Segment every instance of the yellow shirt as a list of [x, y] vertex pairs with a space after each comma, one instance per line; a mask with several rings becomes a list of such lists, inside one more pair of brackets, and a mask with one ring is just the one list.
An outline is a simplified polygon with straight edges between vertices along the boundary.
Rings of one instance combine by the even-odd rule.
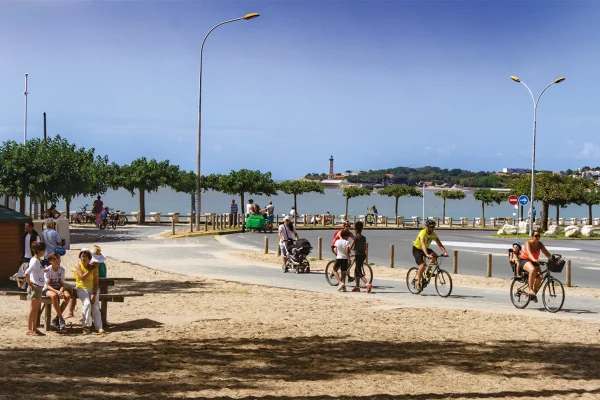
[[413, 246], [419, 249], [423, 250], [421, 244], [421, 238], [423, 238], [427, 248], [429, 248], [432, 241], [438, 239], [438, 237], [434, 230], [430, 235], [427, 231], [427, 229], [422, 229], [419, 233], [414, 243], [413, 242]]
[[[94, 289], [93, 285], [94, 279], [94, 273], [89, 274], [85, 277], [82, 280], [74, 270], [74, 274], [76, 283], [76, 288], [79, 289], [92, 290]], [[79, 267], [84, 275], [85, 274], [89, 271], [80, 262]]]

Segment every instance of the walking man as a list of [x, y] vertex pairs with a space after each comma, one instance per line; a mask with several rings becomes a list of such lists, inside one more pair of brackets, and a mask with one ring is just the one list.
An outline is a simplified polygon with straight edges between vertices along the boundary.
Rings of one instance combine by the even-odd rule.
[[237, 226], [238, 214], [238, 206], [235, 202], [235, 199], [232, 199], [231, 206], [230, 205], [229, 225], [230, 227], [235, 226]]

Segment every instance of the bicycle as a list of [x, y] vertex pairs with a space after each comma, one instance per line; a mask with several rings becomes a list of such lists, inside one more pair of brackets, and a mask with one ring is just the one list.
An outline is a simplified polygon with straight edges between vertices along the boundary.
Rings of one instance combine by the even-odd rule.
[[418, 267], [411, 267], [407, 273], [406, 280], [408, 290], [413, 294], [419, 294], [426, 288], [432, 278], [435, 276], [435, 288], [439, 296], [446, 298], [452, 293], [452, 280], [451, 276], [447, 271], [440, 268], [444, 258], [449, 256], [439, 255], [433, 262], [433, 258], [429, 257], [429, 262], [427, 265], [426, 269], [423, 273], [420, 290], [417, 288], [418, 278]]
[[118, 214], [117, 224], [120, 226], [124, 226], [127, 224], [128, 220], [128, 219], [125, 214], [121, 214], [120, 210], [119, 210], [114, 211]]
[[374, 214], [372, 208], [367, 208], [367, 212], [366, 217], [365, 219], [368, 224], [373, 225], [374, 221]]
[[[550, 265], [546, 262], [540, 261], [541, 266], [547, 265], [547, 269], [541, 272], [542, 281], [535, 292], [535, 297], [542, 286], [542, 303], [548, 312], [555, 313], [563, 308], [565, 297], [565, 292], [562, 282], [552, 276], [552, 272], [560, 273], [565, 265]], [[521, 277], [514, 277], [511, 284], [510, 291], [511, 302], [517, 309], [525, 309], [530, 302], [532, 298], [529, 294], [528, 273], [523, 271]]]
[[89, 223], [90, 221], [89, 213], [87, 211], [88, 204], [87, 204], [80, 208], [80, 211], [75, 214], [72, 218], [72, 223], [79, 224]]
[[116, 228], [119, 223], [119, 215], [114, 212], [110, 213], [112, 214], [108, 214], [105, 218], [102, 218], [99, 228], [100, 230], [110, 227], [114, 230], [116, 230]]
[[[363, 279], [356, 276], [355, 259], [354, 260], [355, 255], [351, 253], [351, 255], [347, 272], [347, 276], [349, 277], [349, 282], [353, 282], [357, 279], [360, 279], [359, 287], [366, 288], [367, 283], [372, 284], [373, 276], [373, 272], [371, 267], [367, 263], [363, 263], [363, 274], [366, 281], [366, 284]], [[337, 286], [341, 283], [336, 277], [333, 271], [335, 264], [335, 260], [331, 260], [327, 265], [325, 269], [325, 277], [328, 283], [332, 286]]]

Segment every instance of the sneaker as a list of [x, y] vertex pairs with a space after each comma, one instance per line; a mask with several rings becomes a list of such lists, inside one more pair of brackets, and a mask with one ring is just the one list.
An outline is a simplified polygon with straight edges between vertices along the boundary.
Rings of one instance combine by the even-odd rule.
[[104, 334], [108, 333], [103, 329], [101, 328], [99, 329], [95, 332], [93, 333], [98, 334]]
[[530, 299], [535, 303], [539, 302], [538, 301], [537, 296], [533, 294], [529, 294]]
[[348, 277], [348, 282], [354, 282], [355, 279], [351, 277]]
[[59, 328], [59, 320], [60, 319], [56, 318], [51, 321], [51, 325], [53, 328], [58, 330]]
[[421, 291], [422, 289], [421, 284], [417, 283], [415, 284], [415, 288], [417, 291]]
[[372, 284], [368, 283], [367, 282], [366, 287], [367, 293], [370, 293], [372, 289]]
[[352, 290], [352, 292], [360, 292], [360, 288], [358, 287], [354, 287]]
[[66, 324], [64, 319], [60, 319], [59, 322], [59, 329], [62, 330], [66, 329]]
[[85, 335], [89, 335], [91, 332], [90, 328], [86, 327], [84, 327], [83, 330], [83, 334]]
[[31, 333], [33, 334], [31, 335], [40, 336], [46, 336], [46, 334], [42, 332], [37, 329]]
[[338, 289], [338, 291], [342, 292], [346, 292], [347, 290], [345, 286], [345, 285], [342, 284]]
[[35, 336], [35, 331], [29, 330], [28, 330], [26, 334], [28, 336]]

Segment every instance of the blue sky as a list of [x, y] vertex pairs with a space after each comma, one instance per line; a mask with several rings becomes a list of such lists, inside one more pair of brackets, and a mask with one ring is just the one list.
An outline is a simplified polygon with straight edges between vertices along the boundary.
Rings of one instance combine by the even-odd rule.
[[24, 73], [29, 72], [29, 138], [42, 136], [42, 112], [48, 112], [48, 135], [60, 134], [81, 147], [93, 147], [121, 165], [141, 156], [170, 161], [188, 170], [196, 168], [199, 49], [204, 35], [219, 22], [259, 11], [261, 18], [228, 24], [215, 29], [205, 44], [203, 69], [202, 173], [226, 173], [232, 169], [246, 168], [272, 171], [275, 178], [297, 178], [309, 172], [327, 172], [330, 153], [335, 157], [336, 171], [424, 165], [492, 171], [508, 167], [531, 167], [533, 105], [528, 90], [508, 78], [516, 74], [538, 95], [545, 85], [563, 75], [567, 81], [551, 87], [543, 96], [538, 109], [537, 168], [557, 170], [600, 165], [600, 140], [597, 133], [600, 122], [597, 95], [599, 91], [600, 3], [588, 1], [286, 1], [201, 1], [182, 2], [60, 1], [0, 2], [0, 141], [23, 141]]

